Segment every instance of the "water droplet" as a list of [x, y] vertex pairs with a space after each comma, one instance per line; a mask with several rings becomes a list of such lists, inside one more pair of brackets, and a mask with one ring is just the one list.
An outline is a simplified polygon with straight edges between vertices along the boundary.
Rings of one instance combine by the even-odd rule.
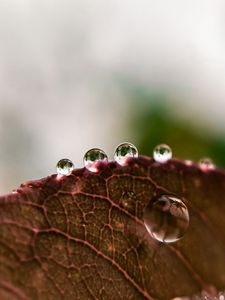
[[98, 170], [97, 165], [100, 161], [104, 161], [107, 162], [108, 160], [108, 158], [106, 154], [103, 150], [97, 148], [93, 148], [86, 152], [83, 159], [85, 167], [90, 171], [93, 172], [97, 172]]
[[185, 160], [185, 164], [188, 166], [189, 166], [193, 165], [193, 161], [189, 160]]
[[127, 142], [119, 145], [117, 147], [114, 154], [114, 158], [117, 163], [123, 166], [126, 165], [127, 159], [130, 158], [138, 157], [138, 151], [136, 147], [132, 144]]
[[205, 158], [201, 158], [199, 161], [199, 167], [203, 170], [205, 171], [212, 170], [216, 167], [215, 166], [212, 160], [213, 159], [211, 159], [207, 157], [203, 157]]
[[66, 176], [70, 175], [74, 168], [73, 162], [71, 160], [67, 159], [62, 159], [59, 161], [58, 162], [56, 166], [58, 175], [66, 175]]
[[170, 147], [168, 145], [164, 144], [160, 144], [155, 147], [153, 153], [153, 157], [155, 161], [160, 163], [164, 163], [171, 159], [172, 157], [172, 151]]
[[225, 300], [225, 293], [223, 294], [224, 293], [220, 293], [219, 296], [219, 300]]
[[189, 223], [189, 215], [188, 210], [186, 206], [182, 200], [176, 197], [167, 195], [161, 195], [153, 198], [146, 207], [144, 213], [144, 219], [145, 225], [148, 231], [152, 237], [159, 241], [168, 243], [177, 241], [184, 235], [188, 227]]

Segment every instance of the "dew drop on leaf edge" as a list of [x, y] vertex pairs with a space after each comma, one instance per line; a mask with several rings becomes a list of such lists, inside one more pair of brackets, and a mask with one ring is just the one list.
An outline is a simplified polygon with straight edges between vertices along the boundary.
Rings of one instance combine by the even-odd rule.
[[89, 150], [85, 153], [83, 160], [84, 164], [84, 165], [88, 170], [92, 172], [96, 172], [98, 171], [97, 164], [100, 162], [107, 162], [108, 160], [108, 158], [106, 154], [103, 150], [97, 148], [93, 148]]
[[187, 207], [182, 200], [174, 196], [166, 195], [161, 195], [152, 198], [146, 207], [144, 211], [144, 223], [147, 230], [153, 238], [161, 242], [168, 243], [174, 242], [178, 240], [183, 237], [189, 225], [189, 213]]
[[199, 167], [204, 171], [212, 170], [215, 169], [215, 166], [211, 158], [205, 157], [204, 157], [200, 159], [198, 165], [199, 163]]
[[132, 158], [137, 158], [138, 156], [138, 151], [136, 147], [131, 143], [127, 142], [123, 143], [122, 143], [117, 146], [114, 153], [114, 158], [116, 162], [122, 166], [126, 165], [127, 159]]
[[172, 158], [172, 151], [170, 147], [168, 145], [164, 144], [160, 144], [155, 147], [153, 151], [153, 157], [155, 161], [161, 163], [165, 163]]
[[66, 176], [70, 175], [74, 168], [73, 162], [71, 160], [67, 159], [62, 159], [60, 160], [59, 160], [56, 166], [57, 172], [58, 175], [62, 176], [62, 175]]

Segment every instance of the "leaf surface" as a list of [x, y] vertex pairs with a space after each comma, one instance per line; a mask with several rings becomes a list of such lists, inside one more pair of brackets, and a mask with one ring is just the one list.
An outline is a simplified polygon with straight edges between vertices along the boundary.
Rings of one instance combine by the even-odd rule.
[[[178, 296], [188, 296], [212, 289], [225, 290], [225, 173], [216, 169], [205, 173], [196, 166], [187, 166], [182, 162], [174, 159], [165, 164], [159, 164], [147, 157], [141, 157], [129, 161], [127, 166], [122, 167], [113, 162], [99, 165], [99, 173], [92, 173], [85, 169], [76, 169], [70, 176], [59, 179], [56, 174], [40, 180], [24, 183], [16, 192], [0, 198], [0, 300], [73, 299], [108, 299], [112, 300], [129, 299], [169, 300]], [[143, 221], [144, 208], [155, 195], [172, 194], [183, 199], [188, 208], [190, 216], [189, 229], [183, 238], [176, 243], [164, 244], [155, 240], [148, 234]]]

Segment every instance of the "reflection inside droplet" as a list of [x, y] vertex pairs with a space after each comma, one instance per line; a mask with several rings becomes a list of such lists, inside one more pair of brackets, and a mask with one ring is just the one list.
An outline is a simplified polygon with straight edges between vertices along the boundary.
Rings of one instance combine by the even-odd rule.
[[161, 195], [153, 198], [146, 207], [144, 213], [144, 222], [147, 229], [151, 236], [157, 240], [163, 242], [167, 243], [174, 242], [180, 239], [185, 233], [188, 227], [189, 223], [189, 215], [188, 210], [186, 206], [182, 200], [176, 197], [167, 195]]

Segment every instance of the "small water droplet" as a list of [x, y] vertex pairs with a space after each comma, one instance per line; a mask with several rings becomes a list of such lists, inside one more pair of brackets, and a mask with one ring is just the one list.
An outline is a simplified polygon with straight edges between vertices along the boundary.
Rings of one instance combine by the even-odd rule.
[[199, 167], [204, 171], [212, 170], [215, 169], [215, 166], [212, 160], [213, 159], [211, 159], [207, 157], [203, 157], [205, 158], [201, 158], [199, 161]]
[[73, 162], [71, 160], [67, 159], [62, 159], [59, 161], [58, 162], [56, 166], [57, 170], [57, 174], [61, 176], [61, 175], [65, 175], [66, 176], [70, 175], [74, 168]]
[[136, 147], [132, 144], [127, 142], [119, 145], [117, 147], [114, 154], [114, 158], [117, 163], [123, 166], [126, 165], [127, 159], [130, 158], [134, 158], [138, 157], [138, 151]]
[[160, 144], [155, 147], [153, 153], [153, 157], [155, 161], [160, 163], [164, 163], [171, 159], [172, 157], [172, 151], [170, 147], [168, 145], [164, 144]]
[[135, 213], [136, 205], [136, 194], [132, 191], [125, 191], [122, 195], [120, 201], [120, 205], [127, 210], [133, 213]]
[[189, 166], [193, 165], [193, 161], [189, 160], [185, 160], [185, 164], [188, 166]]
[[225, 300], [225, 292], [224, 294], [220, 294], [219, 296], [219, 300]]
[[189, 215], [188, 210], [186, 206], [182, 200], [176, 197], [167, 195], [161, 195], [153, 198], [146, 207], [144, 213], [144, 219], [145, 225], [148, 231], [152, 237], [159, 241], [168, 243], [177, 241], [184, 235], [188, 227], [189, 223]]
[[97, 164], [98, 163], [101, 161], [103, 161], [107, 162], [108, 160], [108, 158], [106, 154], [103, 150], [97, 148], [93, 148], [86, 152], [83, 159], [85, 167], [90, 171], [92, 172], [96, 172], [98, 171]]

